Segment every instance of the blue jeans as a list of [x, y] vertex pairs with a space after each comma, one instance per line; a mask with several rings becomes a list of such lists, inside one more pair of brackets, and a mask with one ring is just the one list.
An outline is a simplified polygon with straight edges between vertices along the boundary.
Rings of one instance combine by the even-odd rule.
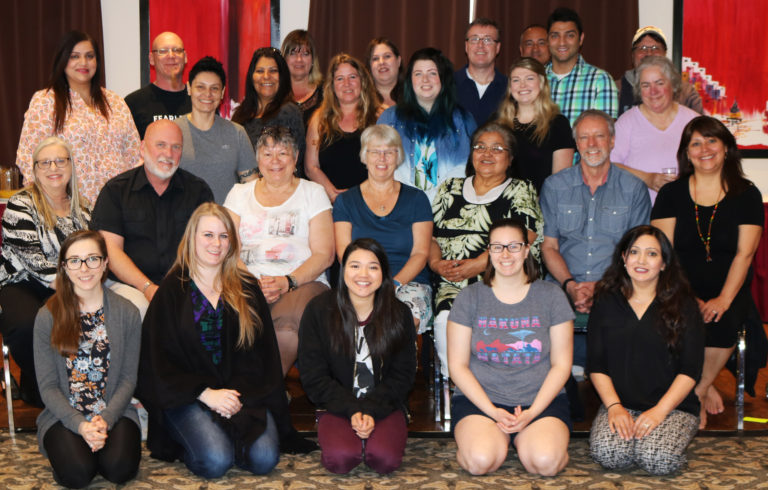
[[225, 430], [214, 421], [214, 413], [202, 404], [197, 402], [192, 404], [176, 408], [164, 410], [164, 419], [171, 437], [184, 448], [184, 463], [193, 474], [209, 479], [222, 477], [234, 464], [257, 475], [267, 474], [275, 467], [279, 459], [279, 439], [276, 426], [272, 416], [267, 410], [266, 430], [251, 446], [247, 451], [246, 461], [237, 461], [235, 454], [235, 442]]

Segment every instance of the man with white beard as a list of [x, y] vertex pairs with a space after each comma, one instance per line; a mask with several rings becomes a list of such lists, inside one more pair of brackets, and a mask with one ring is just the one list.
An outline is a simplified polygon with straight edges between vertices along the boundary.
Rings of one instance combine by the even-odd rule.
[[548, 272], [548, 279], [559, 283], [568, 296], [576, 313], [575, 330], [583, 333], [574, 337], [574, 366], [584, 366], [586, 358], [585, 332], [595, 286], [610, 263], [616, 245], [627, 230], [649, 222], [651, 206], [647, 190], [641, 180], [611, 163], [609, 157], [614, 144], [615, 132], [613, 118], [604, 112], [591, 109], [581, 113], [574, 123], [573, 134], [581, 158], [579, 164], [552, 175], [544, 181], [540, 202], [544, 220], [544, 237], [541, 249], [543, 260]]
[[199, 205], [213, 200], [212, 191], [203, 180], [178, 167], [183, 146], [182, 133], [178, 126], [169, 120], [158, 120], [148, 125], [141, 148], [144, 164], [121, 174], [108, 181], [101, 191], [93, 210], [91, 227], [104, 235], [108, 250], [110, 278], [106, 285], [135, 304], [143, 316], [160, 282], [175, 260], [178, 246], [190, 216]]

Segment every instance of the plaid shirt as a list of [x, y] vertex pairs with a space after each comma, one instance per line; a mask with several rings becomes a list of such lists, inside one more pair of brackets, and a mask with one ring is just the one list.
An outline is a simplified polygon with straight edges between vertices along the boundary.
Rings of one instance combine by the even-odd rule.
[[581, 113], [588, 109], [602, 110], [614, 118], [618, 117], [618, 95], [616, 86], [610, 75], [606, 72], [585, 62], [580, 54], [577, 62], [569, 74], [560, 80], [553, 71], [551, 62], [547, 64], [546, 71], [549, 80], [552, 100], [559, 105], [561, 113], [568, 118], [572, 126]]

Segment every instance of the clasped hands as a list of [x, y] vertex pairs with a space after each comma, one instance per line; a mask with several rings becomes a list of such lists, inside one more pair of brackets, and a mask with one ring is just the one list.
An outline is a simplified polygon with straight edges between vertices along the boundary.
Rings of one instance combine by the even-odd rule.
[[241, 410], [242, 404], [239, 399], [241, 395], [237, 390], [229, 389], [215, 389], [207, 388], [199, 395], [198, 399], [206, 405], [213, 411], [226, 418], [230, 418]]
[[357, 412], [351, 416], [350, 421], [352, 428], [360, 439], [367, 439], [374, 430], [375, 422], [372, 416], [366, 414], [362, 414], [362, 412]]
[[586, 281], [582, 282], [570, 281], [566, 287], [566, 291], [569, 296], [570, 297], [577, 312], [582, 313], [589, 313], [592, 305], [594, 292], [595, 282], [593, 281]]
[[104, 447], [108, 435], [107, 433], [108, 425], [104, 419], [100, 415], [96, 415], [89, 421], [84, 421], [79, 424], [78, 431], [90, 448], [92, 452], [96, 452], [100, 450]]
[[499, 429], [507, 434], [518, 433], [524, 429], [532, 420], [531, 412], [527, 409], [523, 410], [519, 405], [515, 408], [513, 413], [510, 413], [506, 410], [502, 408], [496, 407], [493, 419], [496, 421], [496, 424]]
[[288, 279], [284, 276], [261, 276], [259, 279], [259, 284], [263, 294], [264, 294], [266, 300], [269, 304], [273, 303], [279, 299], [281, 295], [286, 293], [289, 289]]

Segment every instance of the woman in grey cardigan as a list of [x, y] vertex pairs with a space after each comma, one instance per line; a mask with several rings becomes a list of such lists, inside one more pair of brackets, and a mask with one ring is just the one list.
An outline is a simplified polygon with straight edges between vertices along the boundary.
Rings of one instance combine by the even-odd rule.
[[102, 286], [106, 273], [108, 259], [105, 242], [98, 232], [84, 230], [73, 233], [62, 243], [55, 284], [57, 290], [37, 315], [34, 330], [34, 360], [40, 392], [45, 408], [37, 419], [39, 448], [50, 460], [55, 480], [66, 487], [80, 488], [87, 486], [98, 472], [113, 483], [125, 483], [137, 474], [141, 451], [140, 425], [136, 410], [130, 403], [135, 388], [139, 353], [141, 325], [138, 311], [131, 303]]

